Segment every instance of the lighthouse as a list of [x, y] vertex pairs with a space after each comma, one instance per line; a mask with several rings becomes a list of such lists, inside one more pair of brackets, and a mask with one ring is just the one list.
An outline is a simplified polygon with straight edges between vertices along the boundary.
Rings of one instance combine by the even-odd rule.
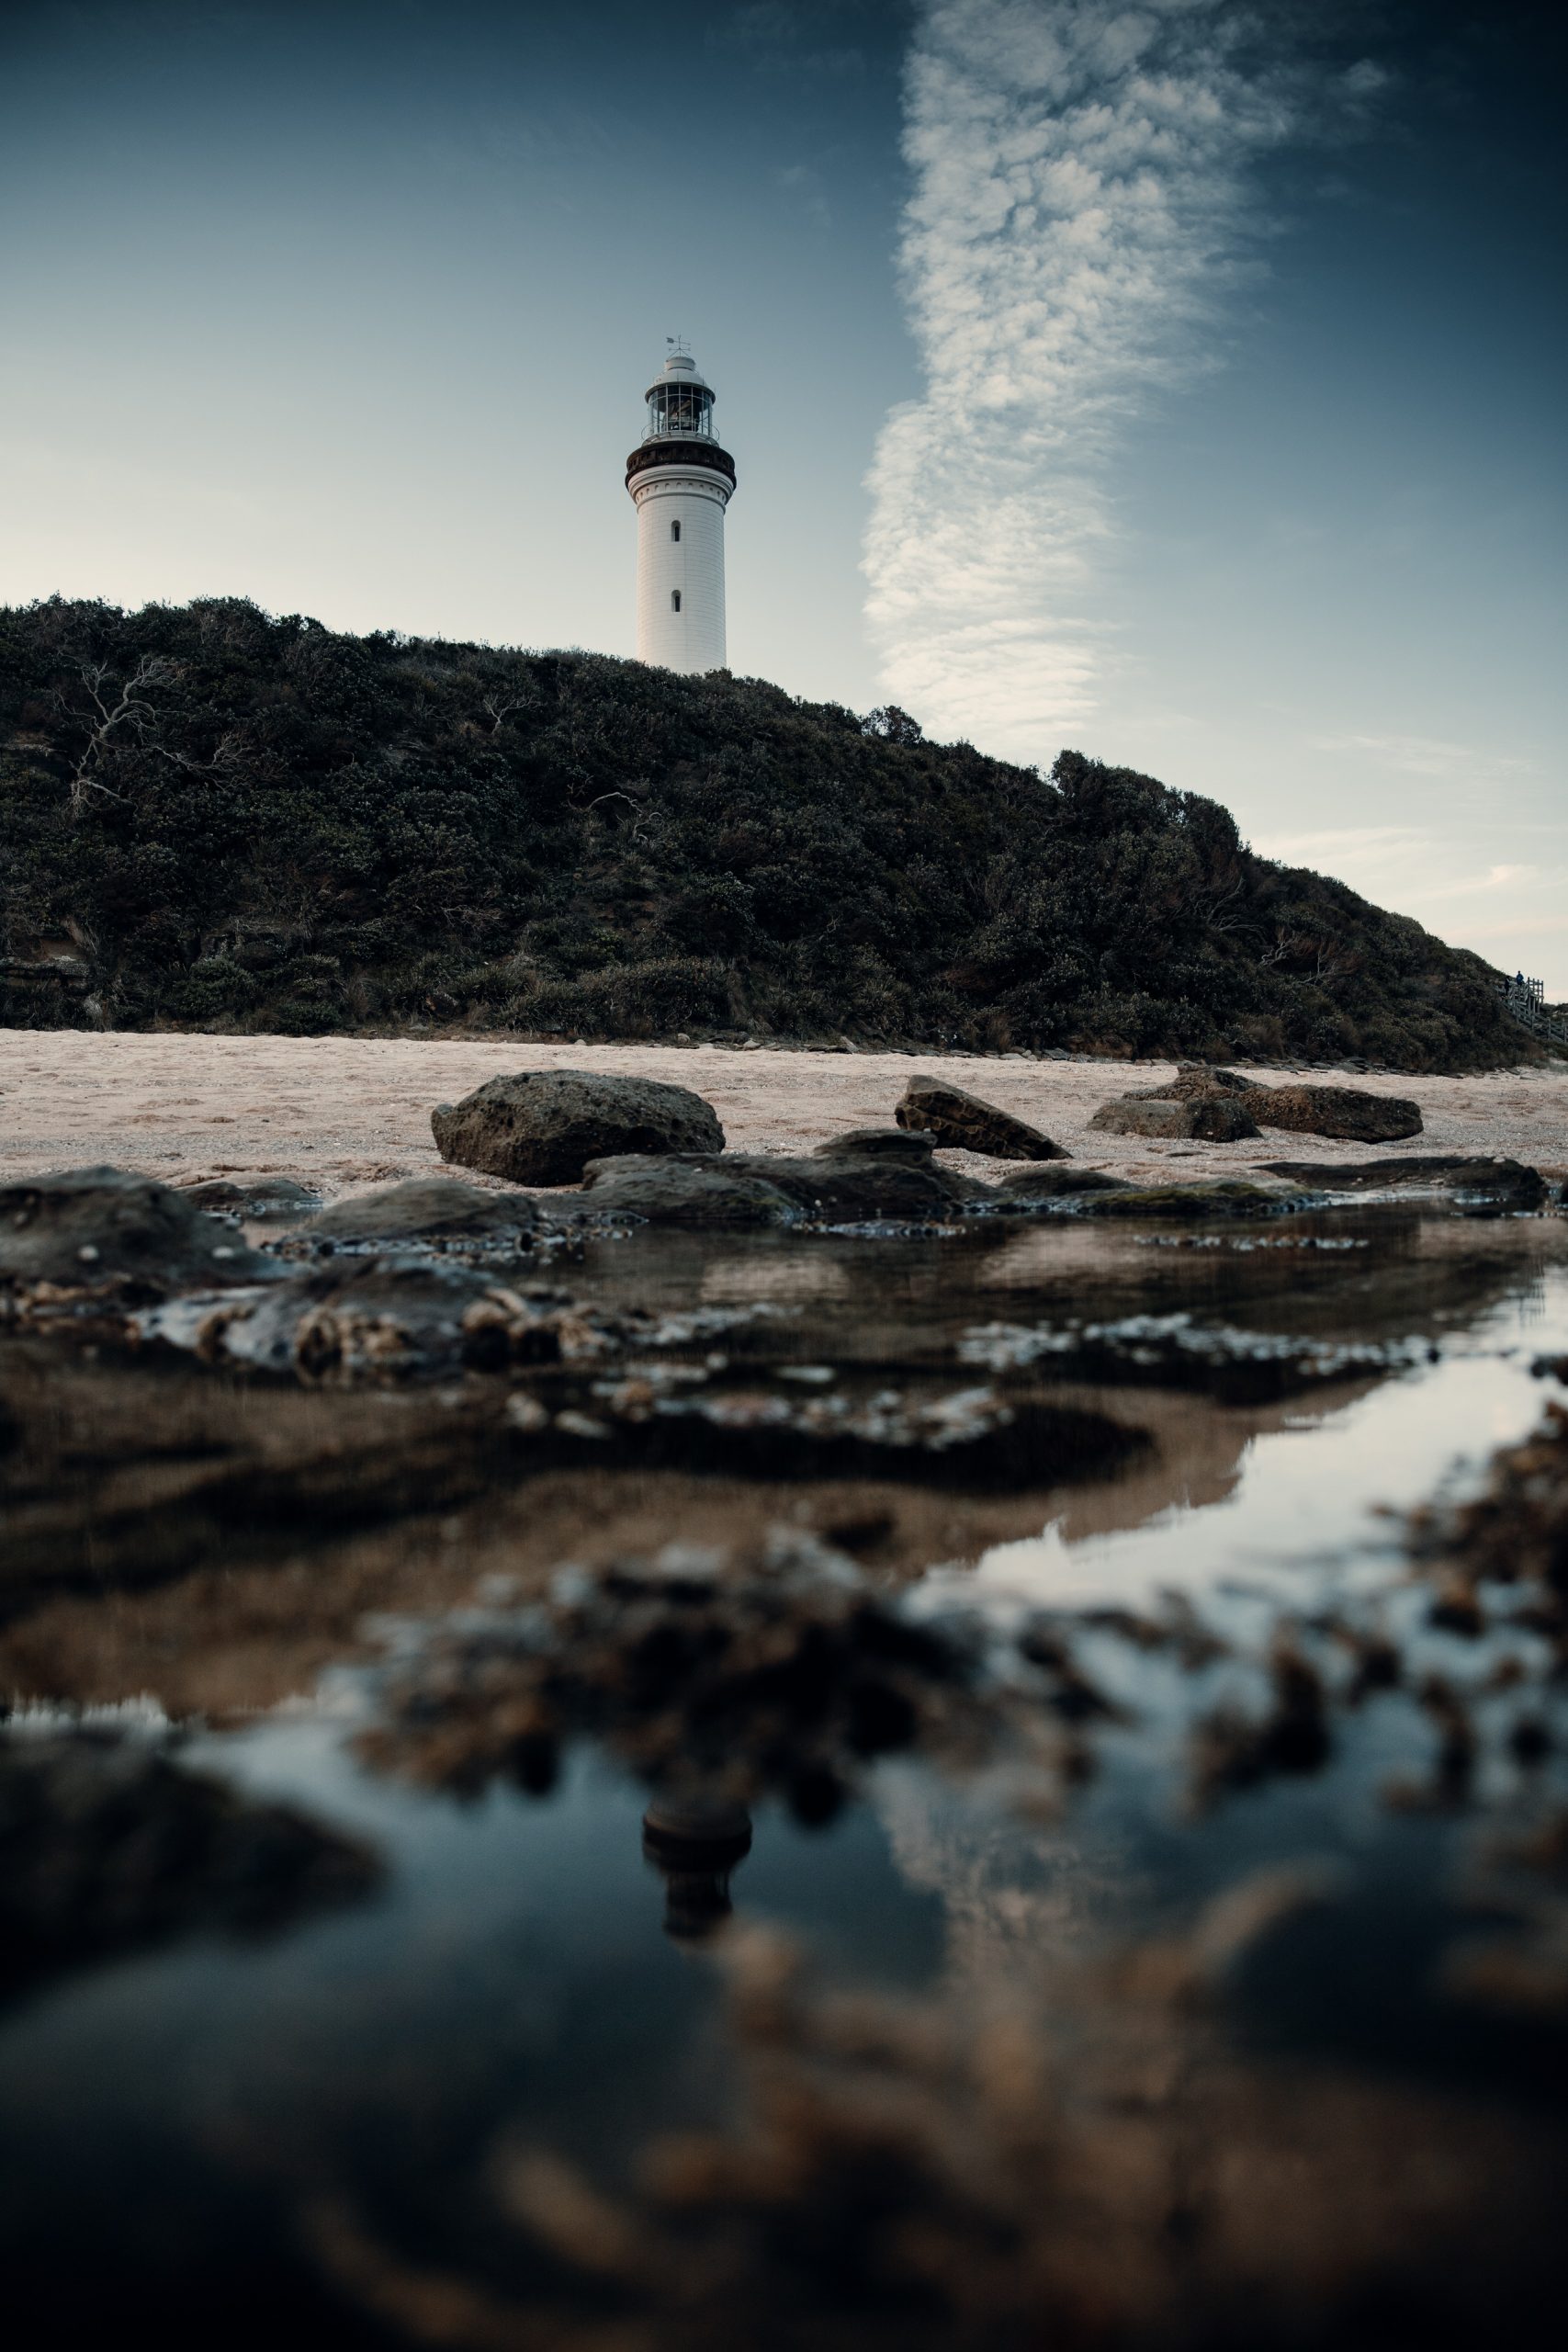
[[733, 460], [713, 435], [714, 394], [687, 352], [672, 348], [661, 372], [647, 391], [648, 427], [627, 461], [626, 483], [638, 513], [637, 652], [638, 660], [687, 673], [726, 667], [724, 514], [737, 481]]

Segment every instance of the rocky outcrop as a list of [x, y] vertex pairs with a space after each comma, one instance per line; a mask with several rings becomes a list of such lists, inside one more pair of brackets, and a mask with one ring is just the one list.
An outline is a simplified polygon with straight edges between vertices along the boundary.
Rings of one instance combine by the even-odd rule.
[[1419, 1107], [1414, 1101], [1352, 1089], [1303, 1084], [1261, 1091], [1248, 1099], [1259, 1122], [1268, 1127], [1364, 1142], [1393, 1141], [1421, 1133], [1424, 1124]]
[[1002, 1159], [1044, 1162], [1070, 1156], [1040, 1130], [958, 1087], [930, 1077], [912, 1078], [895, 1111], [899, 1127], [931, 1134], [935, 1144], [970, 1150]]
[[590, 1160], [614, 1156], [721, 1151], [726, 1138], [716, 1114], [700, 1096], [684, 1088], [650, 1080], [564, 1069], [497, 1076], [453, 1105], [439, 1105], [431, 1114], [432, 1130], [442, 1159], [525, 1185], [551, 1186], [577, 1183]]
[[0, 1186], [0, 1283], [52, 1284], [75, 1290], [133, 1289], [156, 1296], [176, 1288], [254, 1281], [279, 1271], [236, 1236], [233, 1227], [202, 1212], [186, 1194], [157, 1181], [105, 1165], [26, 1178]]
[[336, 1202], [315, 1219], [310, 1228], [310, 1240], [331, 1239], [335, 1245], [358, 1243], [389, 1247], [400, 1241], [429, 1243], [512, 1240], [525, 1250], [540, 1219], [533, 1200], [518, 1193], [499, 1194], [447, 1178], [413, 1179]]
[[875, 1158], [919, 1165], [930, 1165], [937, 1139], [930, 1133], [897, 1126], [855, 1128], [828, 1138], [813, 1148], [814, 1159]]
[[[1088, 1123], [1092, 1129], [1158, 1139], [1197, 1139], [1225, 1143], [1257, 1136], [1261, 1130], [1241, 1097], [1224, 1092], [1194, 1093], [1186, 1099], [1136, 1095], [1115, 1100], [1101, 1106]], [[1256, 1100], [1250, 1092], [1246, 1102]]]

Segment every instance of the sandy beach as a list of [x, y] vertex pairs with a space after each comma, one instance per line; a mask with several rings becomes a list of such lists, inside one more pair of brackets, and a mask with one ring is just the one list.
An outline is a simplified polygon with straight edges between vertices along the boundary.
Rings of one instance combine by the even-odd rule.
[[[1077, 1158], [1128, 1176], [1240, 1174], [1272, 1158], [1339, 1163], [1378, 1157], [1376, 1148], [1282, 1133], [1229, 1145], [1151, 1142], [1089, 1131], [1092, 1112], [1112, 1095], [1158, 1083], [1174, 1065], [869, 1052], [854, 1053], [362, 1037], [286, 1037], [0, 1030], [0, 1172], [7, 1176], [101, 1161], [138, 1170], [179, 1184], [216, 1175], [291, 1174], [330, 1195], [442, 1168], [429, 1131], [429, 1111], [500, 1072], [558, 1067], [639, 1074], [692, 1087], [715, 1105], [734, 1149], [799, 1152], [850, 1126], [890, 1121], [902, 1089], [916, 1070], [948, 1078], [1042, 1127]], [[1336, 1076], [1269, 1068], [1262, 1080], [1350, 1084], [1417, 1100], [1426, 1120], [1423, 1136], [1386, 1150], [1510, 1155], [1554, 1173], [1568, 1168], [1568, 1070], [1526, 1069], [1461, 1077]], [[1003, 1164], [956, 1152], [951, 1159], [981, 1174], [1000, 1172]]]

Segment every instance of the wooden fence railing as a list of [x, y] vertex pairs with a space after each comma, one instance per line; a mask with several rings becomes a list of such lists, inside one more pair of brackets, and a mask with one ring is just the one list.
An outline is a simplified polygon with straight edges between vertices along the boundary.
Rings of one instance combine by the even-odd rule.
[[1513, 978], [1500, 978], [1495, 985], [1510, 1013], [1535, 1035], [1568, 1046], [1568, 1017], [1545, 1004], [1543, 985], [1540, 980], [1519, 975]]

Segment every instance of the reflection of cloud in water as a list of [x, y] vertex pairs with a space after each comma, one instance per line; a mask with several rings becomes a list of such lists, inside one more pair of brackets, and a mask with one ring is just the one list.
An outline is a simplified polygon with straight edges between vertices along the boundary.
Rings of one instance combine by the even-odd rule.
[[1032, 1822], [928, 1770], [892, 1763], [879, 1769], [872, 1797], [897, 1867], [909, 1885], [939, 1895], [946, 1912], [947, 1974], [999, 1987], [1021, 1972], [1032, 1981], [1043, 1964], [1079, 1957], [1115, 1917], [1125, 1917], [1134, 1890], [1111, 1840], [1101, 1829], [1090, 1849], [1072, 1828]]
[[716, 1259], [703, 1268], [700, 1295], [705, 1302], [806, 1300], [846, 1297], [852, 1286], [846, 1267], [808, 1249], [774, 1254], [738, 1255]]
[[[1186, 1425], [1165, 1493], [1154, 1466], [1097, 1497], [1085, 1494], [1037, 1536], [991, 1546], [962, 1580], [964, 1585], [1050, 1605], [1135, 1604], [1166, 1588], [1194, 1591], [1279, 1572], [1293, 1579], [1309, 1565], [1349, 1571], [1377, 1533], [1371, 1513], [1381, 1505], [1412, 1509], [1459, 1467], [1474, 1471], [1493, 1447], [1520, 1440], [1539, 1418], [1540, 1393], [1522, 1361], [1456, 1356], [1421, 1372], [1392, 1378], [1326, 1411], [1295, 1403], [1263, 1413], [1213, 1412], [1214, 1425], [1233, 1433], [1215, 1447], [1209, 1472], [1211, 1497], [1188, 1474], [1192, 1429]], [[1156, 1514], [1133, 1524], [1141, 1484], [1144, 1507]], [[1235, 1444], [1235, 1473], [1224, 1471], [1225, 1443]], [[1117, 1508], [1123, 1488], [1129, 1498], [1125, 1521]]]

